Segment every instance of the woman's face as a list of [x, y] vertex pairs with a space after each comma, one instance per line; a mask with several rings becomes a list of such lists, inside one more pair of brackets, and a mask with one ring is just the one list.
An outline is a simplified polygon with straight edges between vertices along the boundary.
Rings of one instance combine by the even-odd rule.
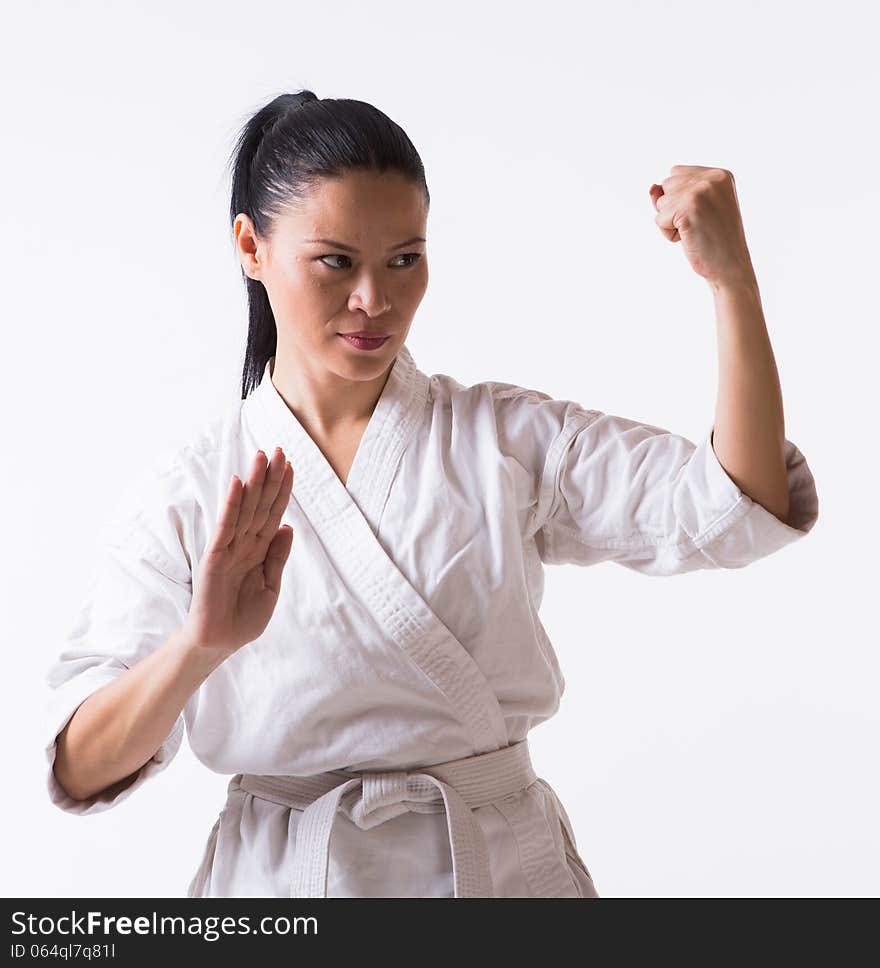
[[[299, 360], [308, 372], [318, 377], [327, 369], [346, 379], [361, 380], [375, 379], [388, 369], [406, 338], [415, 313], [426, 291], [428, 279], [426, 244], [427, 207], [421, 187], [399, 174], [355, 171], [338, 178], [323, 178], [305, 199], [285, 211], [268, 240], [256, 240], [249, 216], [238, 214], [234, 229], [243, 267], [248, 275], [263, 282], [277, 324], [279, 357]], [[363, 330], [391, 336], [378, 350], [358, 349], [338, 334]]]

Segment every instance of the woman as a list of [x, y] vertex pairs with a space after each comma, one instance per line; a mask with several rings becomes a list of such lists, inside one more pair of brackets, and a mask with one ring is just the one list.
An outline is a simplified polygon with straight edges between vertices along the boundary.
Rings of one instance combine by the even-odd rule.
[[539, 617], [544, 564], [613, 561], [650, 576], [743, 566], [804, 536], [818, 518], [814, 480], [800, 451], [784, 437], [781, 398], [729, 172], [683, 167], [651, 191], [659, 226], [714, 288], [719, 317], [721, 376], [715, 425], [697, 445], [670, 432], [513, 385], [489, 381], [469, 387], [419, 370], [404, 342], [429, 280], [425, 250], [429, 196], [419, 155], [401, 128], [372, 106], [354, 100], [322, 100], [306, 91], [275, 98], [247, 122], [236, 146], [230, 215], [249, 298], [249, 329], [241, 400], [189, 445], [158, 460], [127, 494], [107, 527], [89, 596], [48, 679], [53, 688], [47, 744], [49, 797], [63, 810], [82, 815], [112, 808], [169, 765], [180, 745], [185, 724], [193, 751], [207, 767], [233, 777], [188, 896], [597, 897], [560, 799], [529, 762], [527, 732], [557, 710], [565, 681]]

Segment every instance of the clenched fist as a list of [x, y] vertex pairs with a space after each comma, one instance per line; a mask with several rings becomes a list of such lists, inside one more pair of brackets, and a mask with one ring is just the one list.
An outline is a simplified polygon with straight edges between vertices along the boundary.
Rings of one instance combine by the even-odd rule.
[[650, 187], [649, 192], [657, 212], [655, 222], [666, 237], [673, 242], [681, 241], [686, 256], [695, 272], [715, 286], [754, 280], [754, 272], [746, 241], [733, 175], [729, 170], [708, 167], [676, 165], [671, 168], [673, 175]]

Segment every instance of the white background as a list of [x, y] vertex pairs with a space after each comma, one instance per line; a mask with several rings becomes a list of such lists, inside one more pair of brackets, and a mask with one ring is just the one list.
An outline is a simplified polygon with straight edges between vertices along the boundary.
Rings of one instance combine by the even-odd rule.
[[548, 568], [543, 617], [568, 683], [559, 713], [529, 736], [536, 770], [556, 788], [572, 819], [579, 848], [602, 896], [862, 896], [877, 894], [878, 843], [876, 566], [878, 177], [876, 12], [870, 3], [458, 3], [334, 3], [27, 3], [6, 14], [0, 83], [3, 123], [2, 234], [4, 391], [3, 555], [5, 796], [0, 890], [6, 896], [183, 896], [225, 795], [228, 777], [209, 773], [184, 745], [170, 768], [116, 809], [88, 817], [67, 816], [47, 801], [42, 733], [43, 678], [85, 590], [84, 565], [110, 501], [159, 451], [181, 443], [238, 397], [246, 331], [245, 291], [229, 237], [226, 159], [243, 120], [278, 93], [308, 88], [321, 97], [351, 97], [373, 103], [404, 127], [423, 157], [432, 201], [428, 225], [429, 287], [407, 341], [419, 367], [469, 384], [488, 379], [512, 382], [698, 438], [713, 421], [717, 372], [714, 307], [708, 285], [657, 228], [648, 189], [680, 164], [726, 167], [733, 172], [784, 393], [787, 436], [802, 449], [817, 480], [821, 516], [810, 536], [747, 568], [653, 579], [614, 565]]

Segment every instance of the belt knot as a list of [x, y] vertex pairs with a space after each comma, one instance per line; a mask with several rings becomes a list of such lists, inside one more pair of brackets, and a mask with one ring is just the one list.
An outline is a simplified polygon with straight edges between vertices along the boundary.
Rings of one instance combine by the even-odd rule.
[[443, 811], [443, 795], [436, 785], [422, 773], [394, 770], [396, 771], [362, 772], [359, 776], [360, 783], [342, 795], [339, 808], [361, 829], [368, 829], [408, 811], [423, 813], [438, 813]]

